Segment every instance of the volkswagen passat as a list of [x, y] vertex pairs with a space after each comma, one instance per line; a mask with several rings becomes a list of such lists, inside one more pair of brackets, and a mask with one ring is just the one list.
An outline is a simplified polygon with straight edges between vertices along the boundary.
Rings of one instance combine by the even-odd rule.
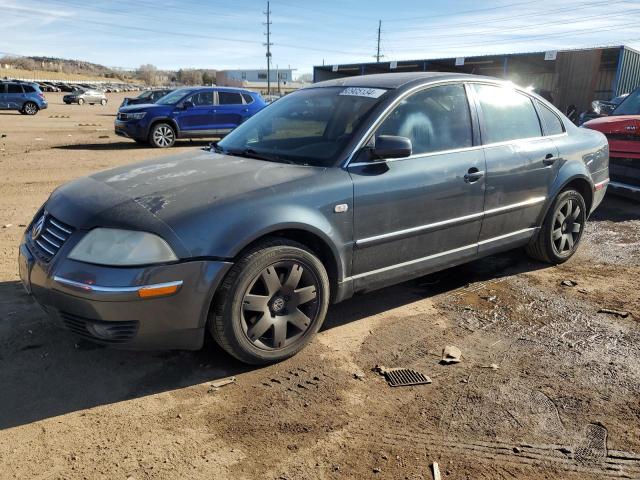
[[608, 179], [608, 150], [606, 138], [599, 132], [577, 128], [554, 107], [536, 95], [496, 79], [456, 74], [425, 73], [374, 75], [323, 82], [285, 96], [243, 123], [210, 151], [200, 151], [100, 172], [56, 189], [28, 227], [19, 253], [20, 274], [25, 287], [56, 321], [76, 333], [96, 341], [131, 348], [200, 348], [208, 331], [227, 352], [247, 363], [263, 363], [285, 359], [303, 348], [320, 328], [329, 303], [508, 249], [525, 247], [534, 258], [556, 264], [566, 261], [577, 249], [589, 215], [603, 199]]

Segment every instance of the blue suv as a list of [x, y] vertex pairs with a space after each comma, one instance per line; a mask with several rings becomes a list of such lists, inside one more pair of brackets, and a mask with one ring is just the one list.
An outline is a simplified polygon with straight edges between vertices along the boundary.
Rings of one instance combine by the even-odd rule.
[[159, 99], [153, 104], [132, 105], [120, 108], [115, 123], [115, 134], [135, 140], [139, 143], [148, 143], [152, 146], [159, 148], [171, 147], [177, 138], [198, 138], [223, 136], [260, 110], [266, 105], [260, 94], [243, 89], [212, 87], [190, 87], [178, 89]]
[[28, 82], [10, 81], [0, 81], [0, 110], [16, 110], [25, 115], [35, 115], [40, 109], [46, 109], [48, 105], [44, 95], [37, 84]]

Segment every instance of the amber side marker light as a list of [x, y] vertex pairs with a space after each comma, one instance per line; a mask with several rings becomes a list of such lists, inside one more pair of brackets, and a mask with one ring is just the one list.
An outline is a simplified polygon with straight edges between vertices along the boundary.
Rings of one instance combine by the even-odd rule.
[[165, 284], [161, 284], [145, 287], [140, 288], [138, 291], [138, 296], [141, 298], [148, 298], [164, 296], [171, 295], [177, 292], [180, 288], [182, 284], [182, 281], [178, 282], [174, 282]]

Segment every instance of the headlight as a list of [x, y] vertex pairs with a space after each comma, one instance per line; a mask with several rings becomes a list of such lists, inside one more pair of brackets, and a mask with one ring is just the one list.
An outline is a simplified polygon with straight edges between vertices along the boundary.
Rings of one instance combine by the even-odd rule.
[[97, 228], [90, 231], [72, 250], [68, 258], [75, 260], [102, 265], [121, 266], [141, 265], [176, 261], [177, 257], [165, 240], [154, 234], [144, 232], [105, 228]]
[[127, 115], [127, 119], [130, 120], [139, 120], [145, 117], [146, 113], [147, 112], [139, 112], [137, 113], [128, 113]]

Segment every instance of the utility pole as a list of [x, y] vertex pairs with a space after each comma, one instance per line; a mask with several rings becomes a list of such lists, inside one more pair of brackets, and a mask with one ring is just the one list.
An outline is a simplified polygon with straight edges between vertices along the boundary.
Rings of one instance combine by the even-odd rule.
[[376, 62], [379, 63], [380, 61], [381, 56], [380, 52], [381, 34], [381, 20], [379, 20], [379, 24], [377, 34], [377, 45]]
[[267, 9], [265, 13], [267, 21], [265, 22], [266, 28], [266, 36], [267, 40], [265, 44], [267, 51], [266, 50], [267, 64], [267, 95], [271, 95], [270, 87], [271, 81], [270, 77], [271, 63], [271, 54], [270, 47], [273, 45], [270, 40], [270, 27], [272, 23], [270, 19], [271, 12], [270, 9], [270, 3], [271, 2], [267, 1]]

